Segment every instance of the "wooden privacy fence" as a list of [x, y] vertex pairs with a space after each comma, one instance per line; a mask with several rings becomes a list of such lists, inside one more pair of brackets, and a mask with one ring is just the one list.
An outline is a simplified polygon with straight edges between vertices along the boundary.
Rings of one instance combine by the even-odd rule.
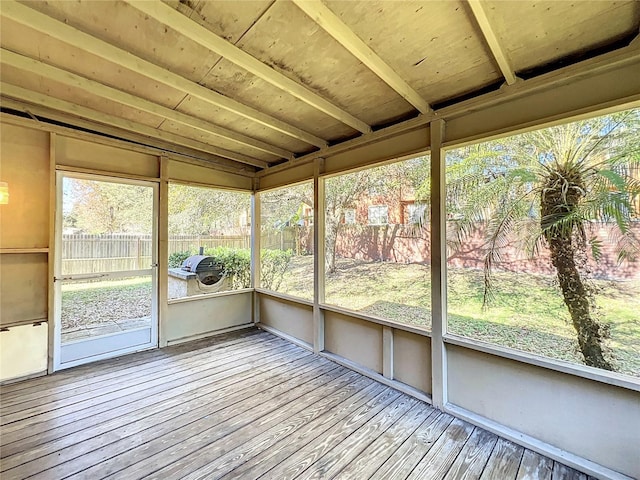
[[[148, 269], [152, 266], [152, 239], [150, 235], [128, 235], [120, 234], [102, 235], [64, 234], [62, 244], [62, 274], [76, 274]], [[215, 247], [242, 248], [250, 248], [250, 235], [246, 234], [238, 235], [200, 236], [169, 236], [169, 254], [184, 251], [199, 251], [200, 246], [206, 249]]]

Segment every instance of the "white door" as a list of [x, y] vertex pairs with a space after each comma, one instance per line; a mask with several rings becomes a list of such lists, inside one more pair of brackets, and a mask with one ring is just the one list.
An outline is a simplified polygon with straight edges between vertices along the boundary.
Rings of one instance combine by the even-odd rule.
[[81, 174], [58, 172], [57, 185], [55, 284], [55, 321], [54, 366], [55, 370], [158, 346], [157, 231], [158, 187], [155, 183]]

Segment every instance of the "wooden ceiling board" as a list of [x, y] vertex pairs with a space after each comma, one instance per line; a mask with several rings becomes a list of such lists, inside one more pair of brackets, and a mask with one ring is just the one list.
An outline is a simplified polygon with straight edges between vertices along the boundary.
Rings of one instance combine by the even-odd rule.
[[238, 143], [233, 141], [226, 140], [218, 137], [213, 137], [205, 132], [170, 120], [165, 120], [162, 124], [159, 129], [165, 131], [171, 132], [181, 136], [194, 139], [206, 143], [217, 146], [221, 148], [240, 153], [258, 159], [273, 162], [282, 158]]
[[[0, 17], [0, 43], [2, 47], [32, 58], [39, 59], [47, 63], [88, 78], [95, 79], [104, 84], [130, 93], [168, 107], [174, 106], [184, 98], [184, 93], [164, 84], [156, 82], [141, 74], [115, 65], [92, 54], [83, 51], [80, 46], [73, 46], [14, 22], [6, 17]], [[28, 42], [24, 42], [24, 38], [30, 38]]]
[[510, 60], [516, 72], [544, 65], [564, 57], [600, 47], [634, 33], [638, 33], [640, 22], [640, 1], [593, 1], [585, 0], [563, 1], [528, 1], [508, 2], [491, 0], [486, 2], [485, 7], [486, 14]]
[[110, 2], [95, 0], [78, 0], [74, 1], [38, 2], [27, 2], [28, 6], [58, 20], [62, 21], [82, 31], [132, 53], [137, 56], [170, 70], [193, 81], [199, 81], [220, 57], [216, 54], [150, 18], [146, 18], [140, 11], [123, 2]]
[[224, 38], [228, 41], [235, 44], [267, 10], [273, 4], [274, 0], [209, 0], [205, 1], [199, 0], [171, 0], [165, 2], [195, 21], [206, 27], [211, 31]]
[[81, 89], [71, 87], [52, 80], [43, 76], [28, 72], [3, 64], [0, 70], [0, 78], [4, 82], [69, 102], [98, 111], [146, 125], [155, 128], [163, 121], [162, 117], [142, 112], [138, 110], [89, 93]]
[[259, 109], [265, 113], [295, 126], [326, 140], [351, 136], [357, 133], [354, 129], [287, 93], [270, 83], [224, 59], [219, 62], [202, 83], [205, 86], [251, 107]]
[[434, 104], [474, 91], [500, 80], [502, 76], [464, 2], [459, 0], [431, 1], [409, 1], [397, 2], [382, 0], [371, 0], [358, 2], [339, 0], [327, 0], [327, 4], [330, 9], [429, 103]]
[[310, 145], [299, 140], [253, 121], [248, 121], [244, 118], [212, 105], [197, 98], [188, 96], [179, 106], [176, 110], [211, 122], [224, 127], [280, 147], [294, 152], [309, 151]]
[[[405, 100], [317, 24], [293, 3], [286, 1], [277, 1], [256, 23], [238, 43], [239, 47], [254, 57], [298, 83], [303, 85], [370, 125], [385, 123], [388, 119], [413, 113], [415, 109]], [[377, 107], [382, 104], [386, 105], [385, 110]]]
[[[210, 0], [206, 1], [196, 0], [163, 0], [169, 5], [191, 19], [230, 42], [235, 44], [253, 25], [273, 3], [275, 0], [245, 0], [241, 1], [219, 0]], [[204, 78], [217, 63], [216, 60], [207, 71], [197, 82], [202, 82]]]

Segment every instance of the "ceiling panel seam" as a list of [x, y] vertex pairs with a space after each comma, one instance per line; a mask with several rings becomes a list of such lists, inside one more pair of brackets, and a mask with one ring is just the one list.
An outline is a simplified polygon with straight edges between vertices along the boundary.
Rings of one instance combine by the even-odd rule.
[[[249, 32], [262, 17], [271, 7], [275, 2], [275, 0], [272, 0], [270, 4], [265, 8], [251, 24], [248, 28], [243, 31], [233, 43], [237, 45], [237, 43], [243, 39], [245, 35]], [[197, 83], [200, 84], [209, 76], [214, 69], [221, 61], [223, 58], [222, 56], [215, 61], [211, 67], [200, 79]], [[201, 18], [197, 11], [198, 5], [203, 2], [201, 0], [191, 11], [189, 18], [193, 20], [193, 16], [196, 15]], [[173, 109], [176, 110], [181, 107], [184, 102], [189, 98], [188, 94], [183, 97]], [[164, 119], [163, 121], [159, 127], [164, 123]]]

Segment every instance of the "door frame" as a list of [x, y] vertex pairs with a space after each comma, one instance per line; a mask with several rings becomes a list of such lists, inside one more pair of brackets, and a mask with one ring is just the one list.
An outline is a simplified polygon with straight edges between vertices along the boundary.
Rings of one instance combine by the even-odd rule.
[[[140, 351], [159, 347], [159, 292], [158, 269], [160, 189], [159, 182], [151, 180], [138, 180], [105, 173], [84, 173], [62, 170], [56, 170], [56, 190], [55, 221], [54, 229], [55, 237], [54, 262], [53, 293], [54, 297], [53, 334], [53, 372], [75, 366]], [[61, 358], [62, 344], [61, 340], [62, 328], [61, 324], [62, 302], [61, 288], [63, 279], [67, 277], [61, 275], [62, 263], [62, 247], [63, 235], [62, 231], [63, 209], [63, 188], [64, 178], [99, 181], [103, 182], [150, 187], [153, 191], [152, 232], [152, 258], [150, 267], [146, 269], [123, 272], [109, 272], [109, 276], [118, 277], [125, 273], [136, 275], [150, 275], [152, 280], [152, 292], [150, 342], [62, 363]], [[94, 274], [78, 274], [73, 277], [93, 276]]]

